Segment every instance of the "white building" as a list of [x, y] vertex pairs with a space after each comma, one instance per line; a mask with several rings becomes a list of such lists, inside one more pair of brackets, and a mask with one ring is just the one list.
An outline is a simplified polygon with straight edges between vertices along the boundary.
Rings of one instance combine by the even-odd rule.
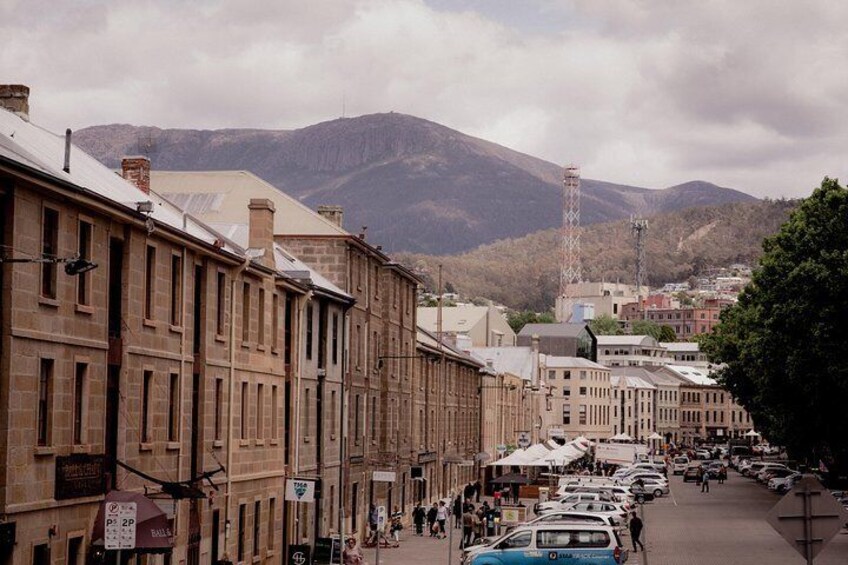
[[594, 441], [610, 437], [610, 368], [580, 357], [563, 357], [542, 355], [540, 361], [540, 369], [543, 381], [543, 390], [547, 390], [545, 406], [541, 413], [542, 437], [551, 436], [551, 431], [570, 439], [582, 436]]
[[602, 335], [597, 337], [597, 356], [598, 362], [609, 367], [628, 366], [648, 366], [665, 365], [673, 362], [673, 358], [669, 357], [665, 348], [651, 336], [643, 335]]
[[641, 377], [623, 375], [625, 376], [611, 376], [610, 380], [612, 396], [611, 400], [612, 416], [612, 436], [623, 432], [636, 440], [646, 440], [655, 431], [655, 414], [654, 409], [657, 387]]
[[707, 358], [706, 353], [700, 351], [698, 342], [661, 342], [660, 346], [664, 347], [667, 351], [667, 356], [673, 359], [673, 364], [692, 367], [708, 372], [712, 367]]

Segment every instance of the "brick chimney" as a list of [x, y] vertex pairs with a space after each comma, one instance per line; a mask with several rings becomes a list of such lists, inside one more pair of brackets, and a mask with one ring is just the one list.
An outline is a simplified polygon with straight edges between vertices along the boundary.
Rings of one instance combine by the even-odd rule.
[[263, 250], [264, 253], [258, 261], [266, 267], [275, 268], [275, 263], [273, 250], [274, 248], [274, 222], [275, 206], [272, 200], [259, 198], [261, 199], [251, 199], [249, 205], [249, 241], [248, 246], [252, 249]]
[[317, 213], [340, 228], [343, 228], [343, 209], [341, 206], [331, 205], [319, 205], [317, 209]]
[[28, 100], [30, 91], [29, 87], [22, 85], [0, 84], [0, 107], [16, 114], [26, 121], [29, 121], [29, 105]]
[[147, 157], [141, 156], [131, 156], [122, 158], [121, 166], [123, 178], [133, 183], [142, 191], [146, 194], [150, 194], [150, 161]]

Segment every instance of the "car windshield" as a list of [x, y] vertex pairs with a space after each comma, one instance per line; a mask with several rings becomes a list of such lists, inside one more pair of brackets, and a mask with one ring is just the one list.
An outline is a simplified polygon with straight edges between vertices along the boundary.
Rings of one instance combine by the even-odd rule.
[[500, 545], [503, 549], [520, 548], [526, 547], [530, 545], [532, 538], [532, 531], [522, 531], [503, 541]]
[[688, 458], [682, 457], [677, 457], [679, 458], [675, 458], [674, 462], [678, 464], [683, 464], [688, 463]]

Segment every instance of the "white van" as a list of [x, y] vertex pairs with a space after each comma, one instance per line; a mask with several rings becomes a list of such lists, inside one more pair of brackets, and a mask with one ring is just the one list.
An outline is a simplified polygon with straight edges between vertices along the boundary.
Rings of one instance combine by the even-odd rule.
[[678, 456], [673, 459], [673, 474], [676, 475], [680, 474], [681, 475], [684, 473], [690, 462], [688, 456]]
[[609, 526], [582, 524], [546, 524], [542, 523], [517, 529], [493, 544], [470, 555], [468, 561], [469, 565], [547, 565], [554, 562], [560, 565], [575, 565], [589, 563], [600, 565], [618, 565], [627, 561], [628, 553], [623, 547], [617, 531]]

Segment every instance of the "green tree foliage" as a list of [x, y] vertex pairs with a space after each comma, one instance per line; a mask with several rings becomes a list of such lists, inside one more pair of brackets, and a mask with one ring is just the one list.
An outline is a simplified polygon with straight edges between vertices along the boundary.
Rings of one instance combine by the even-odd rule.
[[702, 340], [711, 362], [726, 364], [718, 372], [717, 378], [751, 414], [757, 427], [773, 442], [787, 445], [794, 457], [808, 457], [813, 464], [820, 458], [830, 462], [830, 470], [844, 475], [848, 469], [848, 348], [846, 344], [845, 322], [848, 316], [848, 192], [835, 181], [826, 178], [815, 192], [799, 206], [776, 235], [765, 240], [763, 256], [750, 284], [740, 296], [738, 304], [725, 310], [713, 334]]
[[602, 314], [589, 322], [589, 326], [592, 332], [596, 335], [622, 335], [624, 332], [618, 320], [610, 315]]
[[527, 323], [555, 323], [555, 319], [552, 313], [538, 313], [528, 310], [523, 311], [510, 311], [507, 316], [507, 322], [517, 335]]
[[661, 325], [660, 328], [660, 337], [657, 341], [664, 342], [675, 342], [677, 339], [676, 333], [672, 327], [667, 325]]

